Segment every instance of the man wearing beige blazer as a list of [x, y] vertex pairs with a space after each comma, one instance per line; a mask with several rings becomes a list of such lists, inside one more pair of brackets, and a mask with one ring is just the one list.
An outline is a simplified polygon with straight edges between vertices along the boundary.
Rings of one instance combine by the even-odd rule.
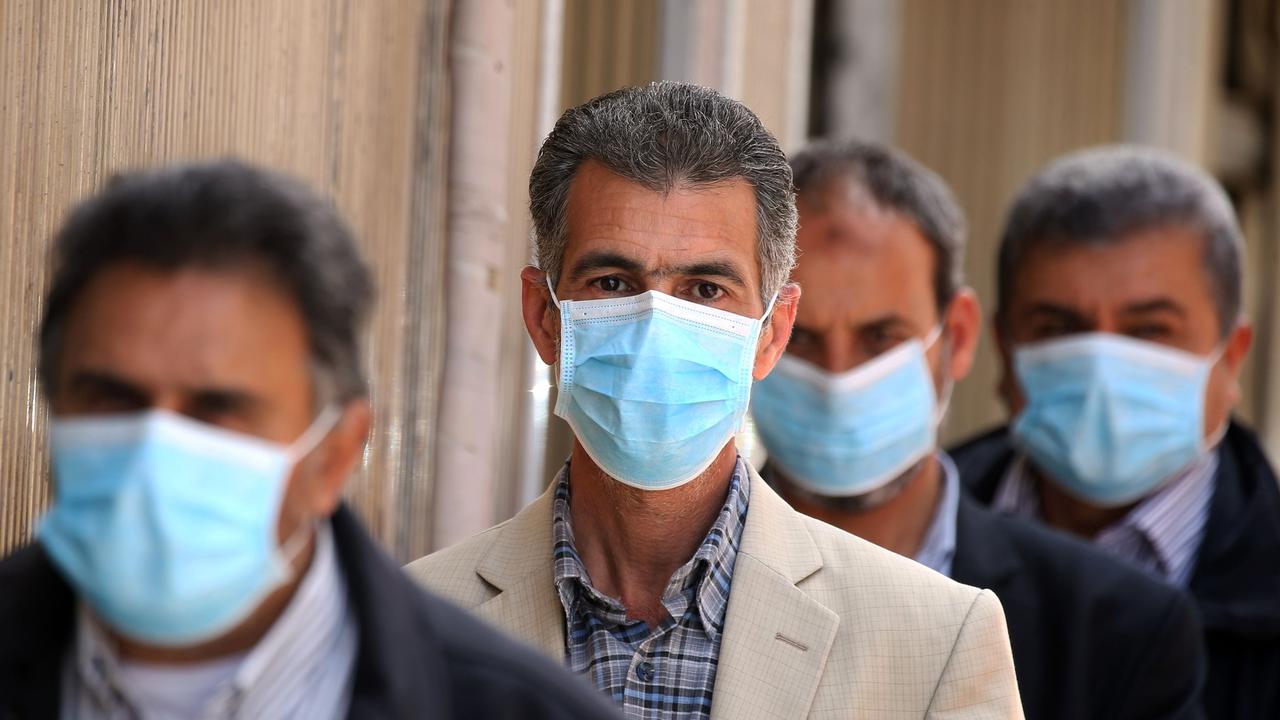
[[570, 460], [545, 494], [510, 521], [408, 566], [414, 578], [587, 676], [633, 718], [1022, 718], [1003, 610], [992, 593], [969, 588], [789, 508], [737, 453], [733, 439], [745, 416], [752, 381], [766, 377], [786, 346], [800, 292], [786, 281], [795, 259], [796, 214], [790, 168], [777, 142], [746, 107], [703, 87], [664, 83], [610, 93], [566, 112], [542, 148], [529, 183], [539, 266], [522, 272], [525, 323], [543, 361], [559, 365], [556, 413], [572, 426], [576, 440]]

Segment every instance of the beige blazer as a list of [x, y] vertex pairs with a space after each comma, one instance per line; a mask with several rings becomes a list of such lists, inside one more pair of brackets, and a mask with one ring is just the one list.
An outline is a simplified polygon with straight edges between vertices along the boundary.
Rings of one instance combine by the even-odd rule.
[[[712, 718], [725, 720], [821, 718], [1022, 718], [1022, 713], [1002, 606], [992, 593], [960, 585], [915, 563], [793, 510], [752, 471], [749, 507], [734, 571], [713, 695]], [[565, 656], [565, 616], [553, 581], [552, 494], [549, 490], [514, 518], [461, 543], [411, 563], [406, 570], [424, 586], [447, 597], [563, 663]]]

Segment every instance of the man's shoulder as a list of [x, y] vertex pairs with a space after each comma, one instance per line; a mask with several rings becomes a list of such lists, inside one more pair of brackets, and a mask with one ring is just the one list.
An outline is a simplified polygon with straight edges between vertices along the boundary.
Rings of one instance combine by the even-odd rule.
[[0, 633], [0, 654], [9, 649], [11, 643], [70, 624], [74, 599], [72, 592], [55, 569], [44, 550], [35, 542], [18, 549], [0, 561], [0, 588], [7, 590], [0, 593], [0, 626], [12, 631]]
[[421, 586], [439, 594], [464, 607], [473, 607], [488, 599], [493, 593], [477, 573], [480, 562], [484, 559], [502, 532], [503, 525], [498, 525], [446, 548], [437, 551], [409, 563], [404, 568], [407, 574]]
[[[495, 595], [495, 589], [482, 578], [479, 571], [482, 563], [491, 564], [499, 574], [520, 573], [534, 562], [551, 562], [551, 550], [549, 541], [541, 543], [534, 539], [513, 538], [510, 533], [520, 534], [520, 528], [538, 520], [526, 516], [539, 513], [538, 500], [515, 517], [454, 544], [413, 561], [405, 566], [406, 573], [421, 586], [439, 594], [453, 602], [467, 608], [475, 607]], [[546, 532], [550, 532], [548, 516]]]
[[17, 703], [19, 707], [40, 707], [56, 704], [57, 670], [69, 645], [74, 627], [74, 596], [39, 545], [33, 543], [16, 551], [0, 561], [0, 694], [0, 716], [13, 709], [5, 703]]
[[1003, 425], [985, 431], [957, 443], [947, 449], [948, 454], [954, 462], [966, 489], [984, 504], [989, 504], [1003, 475], [1014, 458], [1015, 452], [1008, 426]]
[[912, 560], [845, 531], [804, 515], [800, 515], [823, 558], [822, 572], [813, 578], [825, 584], [867, 584], [869, 578], [873, 578], [878, 592], [888, 592], [917, 597], [930, 596], [942, 601], [963, 603], [967, 607], [978, 593], [978, 589], [958, 583]]
[[869, 611], [875, 614], [905, 613], [923, 617], [923, 621], [956, 626], [955, 616], [966, 613], [980, 591], [964, 586], [918, 563], [832, 525], [796, 511], [761, 480], [752, 485], [752, 496], [741, 552], [748, 556], [758, 553], [765, 559], [765, 563], [786, 574], [804, 574], [795, 582], [798, 588], [841, 616], [857, 616]]

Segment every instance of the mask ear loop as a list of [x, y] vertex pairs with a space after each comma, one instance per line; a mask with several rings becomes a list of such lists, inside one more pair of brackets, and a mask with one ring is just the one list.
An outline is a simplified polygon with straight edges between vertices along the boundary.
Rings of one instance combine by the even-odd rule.
[[556, 294], [549, 274], [544, 274], [544, 281], [549, 291], [552, 300], [558, 309], [561, 304]]
[[[944, 375], [943, 382], [944, 388], [935, 401], [935, 409], [934, 424], [935, 430], [941, 427], [942, 422], [948, 412], [955, 386], [955, 381], [948, 376]], [[945, 324], [945, 320], [939, 322], [924, 339], [923, 351], [928, 352], [941, 338]]]
[[[338, 406], [331, 404], [326, 406], [303, 434], [288, 447], [287, 454], [290, 459], [291, 468], [312, 452], [334, 428], [343, 414]], [[301, 522], [284, 542], [278, 546], [279, 556], [289, 569], [290, 580], [294, 571], [294, 564], [310, 538], [315, 537], [319, 522], [319, 518], [313, 518], [308, 522]]]
[[291, 464], [295, 464], [312, 452], [336, 425], [342, 414], [341, 409], [335, 405], [330, 404], [322, 411], [308, 428], [288, 448], [287, 453], [291, 459]]

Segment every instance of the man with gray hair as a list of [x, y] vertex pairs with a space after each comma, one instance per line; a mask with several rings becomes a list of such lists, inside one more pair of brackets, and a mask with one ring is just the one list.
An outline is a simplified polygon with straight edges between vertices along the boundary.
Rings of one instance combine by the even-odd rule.
[[174, 166], [120, 176], [74, 211], [54, 239], [53, 271], [40, 332], [40, 375], [52, 414], [50, 448], [55, 499], [33, 543], [0, 562], [0, 719], [212, 718], [327, 720], [339, 718], [610, 718], [617, 711], [579, 679], [413, 584], [375, 544], [341, 500], [344, 483], [361, 457], [371, 418], [362, 360], [363, 326], [374, 297], [372, 278], [351, 234], [332, 205], [292, 180], [233, 160]]
[[1205, 697], [1207, 715], [1216, 718], [1280, 718], [1280, 495], [1275, 474], [1254, 436], [1230, 415], [1240, 396], [1239, 377], [1253, 334], [1241, 311], [1243, 243], [1232, 207], [1221, 187], [1202, 170], [1160, 151], [1121, 146], [1085, 150], [1057, 160], [1027, 183], [1011, 208], [1001, 240], [995, 327], [1004, 370], [999, 389], [1013, 422], [954, 450], [963, 478], [979, 498], [1001, 512], [1034, 519], [1092, 541], [1098, 548], [1192, 594], [1203, 621], [1209, 668]]
[[798, 510], [917, 561], [964, 584], [992, 589], [1005, 608], [1024, 711], [1031, 720], [1199, 718], [1203, 661], [1200, 631], [1187, 596], [1077, 541], [1017, 519], [997, 516], [966, 497], [952, 459], [937, 448], [938, 427], [944, 421], [952, 388], [972, 367], [982, 323], [977, 297], [961, 280], [966, 223], [946, 182], [904, 154], [873, 142], [817, 142], [792, 157], [800, 220], [798, 266], [793, 276], [805, 290], [790, 344], [774, 370], [755, 390], [751, 410], [769, 459], [761, 475]]
[[576, 436], [572, 456], [546, 493], [509, 522], [411, 565], [419, 580], [586, 675], [634, 718], [1021, 717], [1021, 711], [1002, 610], [992, 593], [965, 587], [789, 508], [739, 455], [733, 440], [746, 414], [752, 382], [767, 376], [788, 342], [800, 289], [786, 282], [794, 260], [796, 217], [789, 166], [776, 141], [748, 108], [709, 89], [666, 82], [609, 93], [566, 112], [543, 145], [529, 183], [539, 266], [522, 271], [524, 319], [542, 360], [559, 365], [557, 411]]

